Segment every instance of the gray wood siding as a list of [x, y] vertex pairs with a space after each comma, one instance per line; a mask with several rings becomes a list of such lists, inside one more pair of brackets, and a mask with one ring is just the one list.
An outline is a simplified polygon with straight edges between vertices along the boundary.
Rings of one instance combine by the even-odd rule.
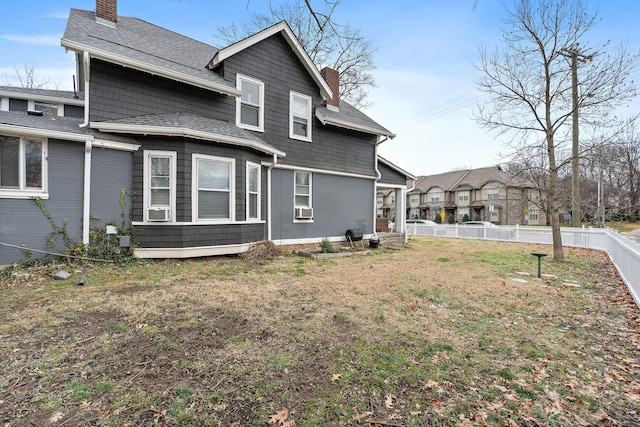
[[358, 228], [365, 233], [373, 233], [374, 180], [351, 178], [316, 173], [312, 174], [312, 202], [314, 213], [313, 222], [294, 222], [294, 171], [273, 169], [272, 174], [272, 201], [273, 213], [272, 240], [300, 239], [344, 236], [347, 229]]
[[[50, 139], [48, 143], [48, 173], [49, 199], [44, 201], [47, 210], [56, 226], [61, 227], [67, 221], [66, 232], [73, 241], [82, 241], [82, 212], [84, 157], [84, 144], [80, 143], [58, 141]], [[0, 199], [0, 242], [18, 245], [25, 245], [29, 248], [43, 251], [47, 250], [47, 239], [53, 228], [38, 205], [32, 200]], [[25, 259], [24, 251], [0, 246], [0, 264], [5, 264]], [[64, 250], [61, 237], [57, 237], [56, 251]], [[33, 258], [39, 258], [43, 255], [33, 252]]]
[[[258, 164], [264, 159], [260, 153], [247, 151], [243, 149], [226, 145], [189, 140], [165, 138], [141, 138], [142, 147], [133, 156], [133, 192], [136, 196], [133, 201], [133, 221], [143, 221], [143, 172], [144, 150], [175, 151], [177, 156], [176, 221], [181, 222], [192, 222], [192, 153], [201, 154], [235, 159], [235, 180], [236, 192], [235, 205], [237, 221], [244, 221], [246, 217], [246, 162], [252, 162]], [[174, 225], [160, 224], [136, 226], [136, 241], [141, 247], [156, 248], [196, 247], [235, 244], [263, 240], [266, 236], [266, 227], [264, 223], [254, 224], [193, 225]], [[261, 218], [266, 220], [266, 170], [261, 168], [262, 199], [261, 210]], [[195, 231], [188, 231], [191, 227]]]
[[406, 185], [406, 176], [391, 168], [385, 164], [381, 163], [378, 163], [378, 169], [381, 174], [381, 178], [377, 181], [385, 184], [402, 185]]
[[312, 112], [312, 143], [289, 138], [289, 112], [290, 90], [312, 97], [314, 110], [324, 102], [320, 96], [319, 89], [282, 36], [279, 34], [254, 45], [226, 60], [224, 64], [224, 78], [235, 83], [237, 73], [252, 77], [265, 83], [265, 98], [264, 133], [254, 132], [258, 137], [286, 152], [286, 157], [279, 161], [284, 164], [339, 171], [374, 176], [375, 144], [376, 136], [321, 125]]
[[189, 112], [200, 115], [235, 122], [235, 99], [231, 97], [148, 74], [110, 64], [97, 60], [91, 61], [90, 105], [90, 121], [101, 121], [152, 114], [183, 112]]
[[[98, 220], [91, 221], [91, 226], [102, 226], [108, 223], [121, 227], [124, 221], [125, 228], [130, 224], [132, 185], [132, 176], [133, 154], [129, 152], [119, 151], [94, 147], [92, 151], [90, 215]], [[123, 188], [128, 192], [125, 198], [124, 219], [122, 217], [122, 209], [120, 203], [121, 192]]]
[[149, 248], [184, 248], [208, 246], [220, 246], [256, 242], [266, 239], [264, 223], [253, 223], [251, 224], [197, 225], [168, 225], [136, 226], [136, 241], [140, 247]]

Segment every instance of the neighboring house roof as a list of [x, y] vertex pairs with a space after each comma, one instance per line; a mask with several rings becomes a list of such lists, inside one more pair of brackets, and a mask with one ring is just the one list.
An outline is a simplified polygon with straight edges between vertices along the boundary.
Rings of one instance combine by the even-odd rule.
[[464, 170], [452, 171], [440, 174], [418, 177], [415, 190], [411, 193], [426, 193], [432, 188], [441, 188], [445, 191], [453, 191], [466, 188], [477, 189], [481, 188], [491, 182], [496, 182], [504, 186], [529, 188], [533, 186], [528, 181], [518, 176], [513, 175], [505, 171], [498, 165], [494, 166], [468, 170]]
[[425, 176], [417, 182], [416, 189], [419, 189], [422, 193], [426, 193], [433, 188], [440, 188], [446, 191], [451, 191], [469, 171], [467, 170], [459, 170], [457, 171], [452, 171], [440, 174]]
[[481, 188], [491, 182], [496, 182], [505, 186], [514, 187], [532, 187], [525, 180], [517, 176], [515, 176], [505, 171], [498, 165], [494, 166], [469, 170], [462, 180], [458, 183], [457, 187], [468, 186], [472, 188]]
[[95, 12], [71, 9], [65, 32], [61, 42], [62, 46], [80, 53], [87, 51], [92, 57], [182, 82], [232, 96], [240, 96], [241, 92], [219, 75], [205, 67], [211, 58], [217, 53], [217, 49], [209, 45], [135, 18], [119, 16], [116, 27], [96, 22]]
[[293, 51], [300, 60], [304, 67], [318, 86], [321, 94], [324, 98], [333, 96], [332, 91], [328, 84], [322, 76], [313, 62], [294, 34], [290, 27], [284, 20], [274, 25], [217, 51], [213, 57], [209, 62], [208, 67], [213, 70], [226, 59], [247, 48], [268, 38], [277, 33], [281, 33]]
[[47, 115], [39, 116], [30, 115], [25, 112], [19, 111], [0, 111], [0, 132], [2, 131], [46, 138], [54, 138], [77, 142], [92, 141], [99, 141], [99, 145], [123, 148], [128, 145], [131, 149], [137, 149], [140, 144], [136, 141], [126, 137], [101, 134], [86, 127], [79, 127], [83, 120], [75, 118], [52, 116]]
[[199, 139], [252, 148], [268, 154], [275, 154], [283, 158], [286, 154], [250, 133], [226, 121], [205, 117], [190, 113], [169, 113], [167, 114], [154, 114], [107, 121], [95, 122], [90, 123], [91, 128], [97, 129], [103, 132], [109, 132], [129, 134], [175, 136]]
[[28, 99], [40, 102], [51, 103], [61, 103], [80, 106], [84, 105], [84, 94], [81, 92], [66, 91], [34, 88], [26, 88], [7, 86], [0, 86], [0, 97], [7, 97], [21, 99]]
[[393, 139], [396, 135], [391, 132], [345, 101], [341, 99], [339, 111], [322, 106], [317, 106], [315, 112], [317, 118], [325, 125], [330, 125], [382, 136], [386, 136]]

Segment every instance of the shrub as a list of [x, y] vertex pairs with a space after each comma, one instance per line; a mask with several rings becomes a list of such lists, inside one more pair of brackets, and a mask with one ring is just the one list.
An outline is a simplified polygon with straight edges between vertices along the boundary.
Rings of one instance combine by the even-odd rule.
[[461, 221], [465, 222], [469, 221], [469, 215], [465, 213], [463, 216], [463, 220]]
[[480, 215], [477, 215], [474, 217], [474, 221], [480, 221], [482, 220]]
[[442, 220], [440, 214], [436, 214], [434, 218], [434, 222], [438, 223], [436, 224], [441, 224], [442, 222]]
[[453, 214], [450, 214], [448, 217], [448, 223], [450, 224], [454, 224], [455, 222], [455, 218]]
[[332, 243], [331, 243], [325, 236], [320, 243], [320, 247], [322, 252], [325, 253], [333, 253], [336, 251], [335, 250]]

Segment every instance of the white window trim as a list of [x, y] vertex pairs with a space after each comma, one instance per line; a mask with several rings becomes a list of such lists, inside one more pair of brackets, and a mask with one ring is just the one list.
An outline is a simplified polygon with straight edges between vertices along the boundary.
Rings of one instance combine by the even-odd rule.
[[[312, 142], [312, 97], [299, 93], [292, 91], [290, 93], [289, 120], [289, 137], [292, 139], [300, 140], [308, 142]], [[294, 124], [293, 107], [295, 98], [299, 98], [304, 99], [307, 103], [307, 108], [308, 132], [307, 136], [302, 136], [294, 134]]]
[[[293, 223], [308, 223], [315, 221], [312, 219], [301, 219], [295, 217], [295, 208], [309, 208], [313, 209], [313, 173], [306, 171], [294, 171], [293, 190], [293, 200], [294, 210]], [[301, 206], [296, 204], [296, 175], [299, 173], [304, 173], [309, 175], [309, 191], [308, 198], [309, 202], [308, 205]]]
[[[176, 222], [176, 209], [177, 159], [177, 153], [172, 151], [144, 150], [143, 154], [144, 158], [143, 165], [143, 203], [144, 207], [143, 218], [143, 223], [148, 224], [156, 224], [161, 225], [170, 222]], [[170, 157], [170, 202], [169, 200], [170, 217], [169, 221], [164, 222], [148, 221], [148, 210], [150, 207], [151, 196], [150, 198], [150, 159], [153, 157]]]
[[238, 127], [249, 130], [264, 132], [264, 106], [265, 102], [264, 97], [264, 84], [263, 82], [245, 75], [237, 74], [236, 77], [236, 86], [238, 90], [241, 90], [241, 81], [244, 80], [250, 82], [259, 86], [260, 103], [258, 106], [258, 126], [254, 126], [241, 123], [241, 111], [242, 101], [241, 97], [236, 97], [236, 123]]
[[[23, 199], [28, 199], [34, 197], [39, 197], [44, 199], [48, 199], [48, 141], [46, 138], [30, 137], [23, 137], [15, 135], [2, 135], [14, 138], [18, 138], [20, 142], [19, 147], [19, 188], [5, 188], [0, 188], [0, 198]], [[41, 189], [26, 187], [26, 171], [24, 145], [27, 140], [36, 141], [40, 141], [42, 145], [41, 184]]]
[[[246, 162], [246, 215], [245, 220], [248, 222], [257, 222], [261, 221], [262, 190], [261, 185], [261, 166], [258, 164], [250, 162]], [[250, 218], [250, 191], [249, 187], [250, 181], [250, 172], [251, 167], [257, 169], [257, 218]]]
[[[235, 202], [236, 204], [235, 183], [235, 159], [194, 153], [192, 156], [192, 222], [200, 224], [209, 224], [232, 223], [236, 222]], [[230, 164], [229, 201], [229, 218], [209, 219], [198, 219], [198, 173], [197, 164], [198, 160], [207, 160], [227, 163]]]

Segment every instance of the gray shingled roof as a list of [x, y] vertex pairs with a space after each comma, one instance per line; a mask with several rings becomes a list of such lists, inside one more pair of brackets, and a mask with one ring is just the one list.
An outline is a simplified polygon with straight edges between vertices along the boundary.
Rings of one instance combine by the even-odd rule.
[[38, 116], [30, 115], [22, 111], [0, 111], [0, 124], [15, 126], [37, 130], [66, 133], [71, 135], [86, 136], [90, 139], [95, 139], [126, 143], [135, 145], [140, 144], [136, 140], [120, 135], [110, 135], [93, 130], [88, 127], [79, 127], [83, 120], [75, 118], [54, 116], [48, 115]]
[[505, 171], [499, 166], [488, 167], [475, 169], [470, 170], [458, 184], [460, 186], [467, 185], [473, 188], [480, 188], [490, 182], [497, 182], [506, 186], [517, 187], [530, 187], [526, 180]]
[[95, 12], [71, 9], [65, 32], [62, 41], [62, 46], [67, 46], [67, 41], [79, 44], [150, 65], [204, 80], [234, 89], [234, 85], [226, 81], [219, 75], [206, 67], [211, 58], [215, 55], [218, 49], [206, 44], [157, 26], [136, 18], [119, 16], [116, 28], [95, 22]]
[[226, 121], [206, 117], [190, 113], [167, 113], [165, 114], [153, 114], [99, 122], [91, 125], [99, 128], [103, 125], [107, 125], [107, 133], [109, 124], [124, 125], [131, 127], [157, 128], [160, 134], [162, 128], [185, 129], [194, 131], [200, 133], [210, 134], [212, 140], [215, 140], [215, 135], [246, 140], [268, 149], [271, 153], [279, 150], [263, 140], [231, 123]]
[[339, 112], [324, 106], [316, 107], [316, 114], [320, 115], [319, 119], [327, 118], [355, 125], [357, 127], [364, 128], [368, 128], [380, 135], [386, 135], [392, 137], [396, 137], [393, 133], [379, 124], [344, 100], [340, 100]]
[[[220, 49], [192, 39], [136, 18], [118, 16], [117, 26], [113, 27], [95, 22], [95, 12], [71, 9], [66, 29], [61, 44], [66, 47], [79, 45], [154, 67], [160, 68], [210, 82], [234, 90], [235, 86], [207, 67], [210, 61]], [[317, 107], [316, 113], [328, 118], [346, 123], [352, 128], [367, 132], [394, 137], [394, 134], [345, 101], [340, 101], [340, 111], [334, 111], [324, 107]]]
[[52, 116], [37, 116], [29, 115], [23, 111], [0, 111], [0, 124], [12, 125], [30, 128], [70, 133], [82, 135], [83, 134], [90, 135], [89, 129], [79, 127], [83, 120], [75, 118]]
[[416, 189], [425, 194], [430, 189], [436, 187], [443, 189], [445, 191], [452, 191], [453, 189], [463, 177], [467, 174], [468, 170], [460, 170], [456, 171], [452, 171], [440, 174], [421, 177], [416, 184]]

